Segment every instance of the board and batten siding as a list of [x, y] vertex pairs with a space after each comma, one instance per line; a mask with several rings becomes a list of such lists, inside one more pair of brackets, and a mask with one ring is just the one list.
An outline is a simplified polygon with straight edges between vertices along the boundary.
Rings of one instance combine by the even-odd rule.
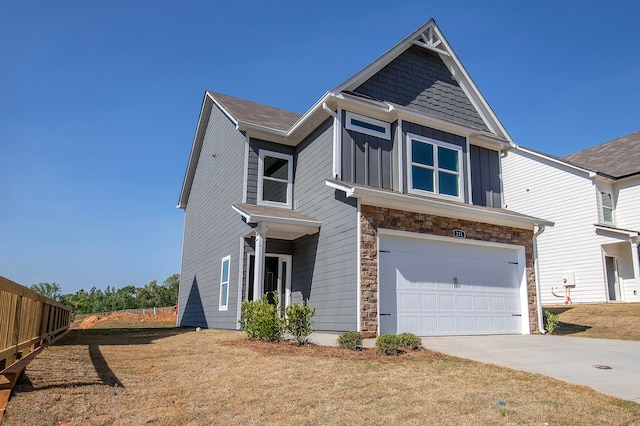
[[564, 299], [556, 297], [552, 294], [552, 287], [559, 288], [562, 294], [562, 277], [569, 272], [574, 272], [576, 287], [571, 293], [572, 300], [577, 303], [584, 302], [603, 302], [607, 300], [606, 286], [603, 267], [601, 245], [612, 241], [608, 238], [596, 234], [594, 226], [598, 221], [598, 214], [595, 185], [587, 173], [570, 168], [516, 149], [509, 152], [502, 160], [503, 184], [505, 207], [511, 210], [554, 222], [555, 226], [546, 228], [543, 234], [538, 237], [538, 257], [541, 300], [543, 304], [563, 303]]
[[482, 147], [470, 145], [470, 166], [472, 193], [472, 203], [475, 205], [499, 208], [502, 208], [502, 190], [499, 152]]
[[323, 331], [340, 331], [357, 330], [357, 211], [356, 200], [345, 198], [343, 193], [325, 185], [325, 180], [332, 177], [333, 119], [328, 119], [299, 145], [296, 151], [296, 171], [294, 185], [294, 205], [297, 210], [322, 222], [319, 233], [299, 238], [295, 242], [295, 249], [292, 261], [292, 303], [300, 302], [303, 298], [308, 300], [309, 305], [316, 308], [313, 329]]
[[[237, 308], [239, 256], [239, 237], [247, 233], [249, 228], [232, 208], [231, 203], [242, 201], [242, 185], [244, 169], [245, 136], [237, 131], [234, 124], [215, 106], [211, 110], [205, 134], [185, 212], [184, 235], [179, 300], [178, 325], [225, 329], [237, 329]], [[228, 309], [224, 312], [219, 310], [221, 262], [225, 256], [230, 256], [228, 300]]]

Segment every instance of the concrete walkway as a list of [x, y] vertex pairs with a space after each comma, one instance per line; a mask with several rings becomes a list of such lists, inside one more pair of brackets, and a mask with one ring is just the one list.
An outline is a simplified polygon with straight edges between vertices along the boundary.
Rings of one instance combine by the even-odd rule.
[[[423, 346], [431, 350], [459, 357], [508, 367], [516, 369], [545, 375], [577, 384], [585, 385], [601, 392], [640, 403], [640, 342], [544, 335], [476, 336], [432, 337], [423, 338]], [[594, 366], [607, 366], [611, 369], [601, 369]]]
[[[426, 337], [422, 339], [424, 348], [454, 356], [544, 375], [574, 383], [587, 386], [604, 393], [640, 403], [640, 342], [544, 335], [500, 335], [490, 336]], [[337, 345], [338, 334], [314, 332], [310, 337], [311, 341], [319, 345], [332, 346]], [[375, 347], [375, 339], [366, 339], [362, 342], [364, 347]], [[607, 366], [611, 369], [601, 369], [594, 366]]]

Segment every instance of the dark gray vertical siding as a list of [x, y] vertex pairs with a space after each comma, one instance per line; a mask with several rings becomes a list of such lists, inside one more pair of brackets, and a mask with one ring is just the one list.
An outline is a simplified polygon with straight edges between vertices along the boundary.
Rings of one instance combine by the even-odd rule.
[[[209, 118], [205, 135], [185, 213], [185, 222], [179, 302], [179, 324], [185, 326], [196, 326], [226, 329], [235, 329], [237, 324], [236, 318], [237, 308], [240, 237], [248, 232], [249, 228], [231, 208], [231, 203], [242, 201], [242, 188], [245, 138], [219, 109], [214, 106]], [[231, 255], [229, 278], [229, 302], [227, 311], [219, 311], [220, 268], [222, 258]]]
[[472, 145], [470, 149], [472, 190], [472, 201], [474, 205], [502, 208], [502, 189], [500, 171], [500, 161], [499, 152], [481, 147]]
[[[393, 189], [393, 178], [396, 168], [391, 155], [394, 145], [394, 139], [388, 140], [342, 128], [342, 180], [346, 181], [380, 188]], [[343, 113], [343, 123], [346, 119], [346, 113]]]
[[294, 148], [289, 146], [274, 143], [258, 139], [251, 138], [250, 142], [248, 160], [247, 193], [247, 203], [252, 204], [257, 204], [257, 182], [258, 176], [259, 154], [259, 150], [268, 150], [293, 155], [294, 153]]
[[297, 150], [297, 164], [294, 188], [294, 197], [296, 208], [301, 212], [321, 221], [322, 225], [319, 233], [297, 239], [295, 243], [295, 251], [292, 263], [292, 299], [294, 303], [306, 298], [310, 306], [316, 307], [314, 326], [315, 330], [334, 331], [356, 330], [357, 324], [357, 216], [356, 200], [345, 198], [343, 193], [325, 185], [325, 180], [331, 177], [332, 169], [332, 119], [329, 119], [300, 144]]
[[[408, 132], [409, 133], [460, 146], [462, 148], [463, 156], [463, 161], [462, 170], [469, 170], [469, 166], [467, 162], [467, 141], [465, 137], [425, 126], [409, 122], [403, 122], [403, 131], [405, 136]], [[469, 202], [468, 197], [468, 191], [466, 190], [467, 182], [467, 177], [462, 174], [462, 182], [465, 188], [463, 195], [464, 202]], [[406, 143], [403, 143], [404, 149], [404, 158], [408, 158], [406, 150]], [[405, 184], [407, 186], [406, 175], [410, 172], [405, 165]], [[405, 140], [404, 135], [402, 140]]]

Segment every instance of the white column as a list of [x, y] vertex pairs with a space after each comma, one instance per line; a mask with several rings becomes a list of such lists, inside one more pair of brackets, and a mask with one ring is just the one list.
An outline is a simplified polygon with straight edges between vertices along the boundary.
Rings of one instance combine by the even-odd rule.
[[255, 254], [254, 273], [253, 300], [261, 300], [264, 292], [264, 279], [265, 259], [267, 224], [261, 221], [255, 229], [256, 234], [255, 239]]
[[635, 287], [636, 293], [640, 293], [640, 261], [638, 249], [638, 243], [635, 241], [631, 241], [631, 253], [633, 269], [635, 282]]

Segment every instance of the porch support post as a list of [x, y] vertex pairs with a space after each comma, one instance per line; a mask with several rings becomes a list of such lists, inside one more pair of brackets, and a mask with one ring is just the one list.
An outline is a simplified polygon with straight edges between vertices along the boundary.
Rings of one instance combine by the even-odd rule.
[[631, 253], [633, 269], [636, 286], [636, 292], [640, 292], [640, 261], [638, 249], [638, 242], [635, 240], [631, 240]]
[[266, 242], [267, 224], [261, 221], [255, 229], [256, 234], [255, 239], [255, 252], [254, 275], [254, 283], [253, 290], [254, 288], [253, 300], [261, 300], [264, 292], [264, 276], [265, 260]]

